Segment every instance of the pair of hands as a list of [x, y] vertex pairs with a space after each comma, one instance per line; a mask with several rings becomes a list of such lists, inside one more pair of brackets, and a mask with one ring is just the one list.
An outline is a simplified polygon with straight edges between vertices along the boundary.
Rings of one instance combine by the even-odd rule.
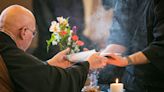
[[93, 69], [102, 68], [107, 65], [113, 65], [121, 67], [124, 67], [128, 65], [128, 61], [127, 58], [121, 56], [114, 53], [110, 53], [105, 56], [100, 56], [99, 54], [101, 53], [96, 53], [94, 54], [88, 58], [88, 62], [90, 63], [90, 69], [92, 70]]
[[[69, 48], [67, 49], [62, 51], [57, 54], [51, 59], [47, 61], [49, 65], [54, 66], [61, 67], [62, 68], [66, 68], [71, 66], [72, 65], [70, 61], [68, 61], [66, 57], [67, 53], [69, 53], [70, 49]], [[99, 56], [99, 53], [94, 53], [96, 54], [91, 55], [87, 60], [90, 65], [90, 69], [93, 69], [91, 70], [104, 67], [107, 63], [106, 64], [105, 57]], [[85, 52], [87, 49], [84, 49]]]
[[[112, 53], [107, 55], [108, 57], [109, 58], [102, 56], [98, 55], [101, 53], [97, 52], [99, 53], [96, 53], [90, 56], [87, 60], [88, 61], [90, 65], [90, 69], [93, 70], [98, 68], [102, 68], [107, 65], [109, 64], [117, 66], [123, 67], [127, 65], [127, 61], [126, 58], [121, 57], [123, 56], [120, 56], [113, 54]], [[70, 61], [68, 61], [66, 57], [67, 53], [69, 53], [70, 49], [68, 47], [67, 49], [60, 52], [51, 59], [48, 61], [48, 64], [52, 66], [57, 66], [62, 68], [66, 68], [71, 66], [72, 64], [71, 65]]]
[[[52, 66], [58, 66], [56, 67], [66, 68], [71, 66], [72, 65], [70, 61], [68, 61], [66, 57], [67, 53], [69, 53], [70, 49], [68, 47], [67, 49], [62, 51], [55, 55], [52, 59], [48, 60], [48, 64]], [[96, 54], [91, 55], [87, 60], [90, 65], [90, 69], [93, 69], [91, 70], [104, 67], [106, 65], [106, 61], [105, 60], [104, 61], [105, 57], [101, 57], [100, 58], [99, 53], [94, 53]], [[86, 50], [88, 49], [84, 49], [84, 51]]]

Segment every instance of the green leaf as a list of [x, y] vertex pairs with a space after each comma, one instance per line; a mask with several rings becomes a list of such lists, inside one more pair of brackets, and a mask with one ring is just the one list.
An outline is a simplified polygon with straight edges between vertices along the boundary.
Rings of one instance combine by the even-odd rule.
[[52, 34], [50, 39], [48, 40], [46, 40], [47, 46], [47, 53], [49, 50], [49, 48], [53, 41], [54, 40], [56, 39], [55, 34]]

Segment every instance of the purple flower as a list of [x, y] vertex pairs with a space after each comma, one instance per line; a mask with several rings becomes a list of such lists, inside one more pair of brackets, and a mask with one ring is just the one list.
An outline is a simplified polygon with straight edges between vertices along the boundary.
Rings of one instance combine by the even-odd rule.
[[73, 26], [73, 28], [72, 29], [74, 34], [76, 34], [77, 30], [77, 26]]

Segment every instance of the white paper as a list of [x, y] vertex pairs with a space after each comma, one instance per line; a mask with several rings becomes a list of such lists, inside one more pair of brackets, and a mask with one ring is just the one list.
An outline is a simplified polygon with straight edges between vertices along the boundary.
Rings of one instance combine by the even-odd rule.
[[[68, 55], [67, 54], [67, 59], [71, 62], [81, 62], [86, 61], [89, 57], [90, 56], [95, 53], [96, 53], [95, 49], [91, 50], [81, 52]], [[111, 53], [106, 53], [102, 52], [101, 51], [100, 56], [108, 56], [109, 54], [113, 54]], [[122, 55], [119, 53], [112, 53], [116, 55]]]
[[81, 62], [86, 61], [88, 57], [95, 53], [96, 53], [95, 49], [91, 50], [81, 52], [68, 55], [67, 54], [67, 59], [72, 62]]
[[102, 52], [101, 51], [100, 56], [110, 56], [108, 55], [112, 54], [116, 55], [121, 56], [121, 53], [106, 53]]

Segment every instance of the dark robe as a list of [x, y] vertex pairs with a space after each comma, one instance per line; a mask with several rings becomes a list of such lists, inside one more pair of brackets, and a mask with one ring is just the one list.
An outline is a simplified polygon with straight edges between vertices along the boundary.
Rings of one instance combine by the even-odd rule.
[[61, 69], [63, 68], [49, 66], [48, 64], [42, 63], [44, 62], [26, 53], [17, 47], [14, 41], [8, 36], [4, 33], [0, 32], [0, 54], [1, 54], [8, 69], [10, 77], [14, 85], [14, 92], [81, 92], [82, 87], [84, 86], [85, 80], [86, 80], [89, 67], [89, 63], [88, 62], [78, 63], [69, 68], [65, 69]]
[[[126, 67], [126, 70], [123, 77], [122, 81], [126, 90], [126, 92], [164, 92], [164, 84], [163, 86], [164, 80], [164, 0], [113, 0], [114, 8], [113, 24], [112, 25], [110, 31], [109, 44], [119, 44], [125, 46], [127, 49], [126, 55], [129, 55], [139, 51], [143, 52], [150, 62], [149, 64], [138, 65], [130, 66]], [[106, 1], [111, 2], [111, 0], [104, 0]], [[111, 7], [106, 7], [109, 8]]]

